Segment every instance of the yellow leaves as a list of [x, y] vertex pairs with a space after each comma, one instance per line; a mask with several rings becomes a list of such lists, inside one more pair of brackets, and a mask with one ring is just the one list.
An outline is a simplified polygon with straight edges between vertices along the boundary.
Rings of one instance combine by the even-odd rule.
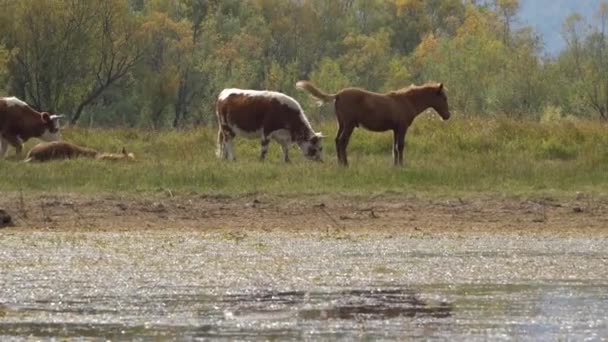
[[408, 64], [406, 58], [400, 57], [393, 57], [390, 61], [388, 65], [388, 69], [387, 78], [383, 86], [383, 90], [388, 92], [389, 91], [395, 90], [403, 88], [412, 83], [412, 76], [407, 66]]
[[417, 47], [414, 53], [415, 58], [422, 59], [426, 58], [434, 53], [438, 46], [440, 40], [432, 33], [430, 33], [425, 36]]
[[324, 57], [315, 69], [311, 74], [311, 80], [318, 84], [322, 84], [328, 92], [334, 92], [351, 85], [351, 81], [344, 75], [338, 62], [328, 57]]
[[400, 16], [418, 14], [424, 11], [424, 0], [395, 0], [395, 5], [397, 9], [397, 15]]
[[171, 60], [175, 61], [179, 61], [178, 65], [187, 65], [189, 61], [193, 47], [192, 34], [189, 25], [185, 22], [176, 22], [169, 17], [167, 13], [163, 12], [152, 12], [147, 20], [143, 23], [142, 28], [146, 46], [148, 46], [150, 55], [154, 60], [155, 68], [159, 71], [169, 65]]
[[368, 61], [373, 60], [377, 57], [384, 55], [390, 48], [390, 34], [386, 31], [380, 31], [369, 36], [365, 35], [350, 35], [345, 38], [344, 43], [345, 48], [352, 50], [352, 60]]
[[0, 45], [0, 81], [4, 78], [7, 73], [7, 69], [6, 69], [9, 59], [10, 55], [9, 51], [4, 48], [4, 46]]

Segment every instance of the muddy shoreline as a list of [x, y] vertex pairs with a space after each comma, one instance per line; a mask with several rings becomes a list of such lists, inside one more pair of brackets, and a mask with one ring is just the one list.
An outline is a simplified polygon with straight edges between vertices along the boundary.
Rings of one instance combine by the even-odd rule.
[[295, 340], [428, 339], [479, 341], [505, 339], [531, 340], [598, 339], [606, 335], [608, 304], [608, 201], [581, 195], [573, 199], [484, 197], [431, 199], [390, 194], [362, 197], [341, 195], [289, 196], [265, 195], [235, 197], [166, 193], [150, 195], [21, 194], [13, 193], [0, 197], [0, 207], [12, 213], [16, 226], [0, 229], [0, 339], [24, 338], [201, 339]]
[[394, 234], [403, 233], [505, 233], [592, 235], [608, 236], [608, 198], [599, 198], [588, 195], [578, 195], [571, 199], [502, 197], [489, 195], [472, 198], [453, 198], [427, 199], [419, 197], [390, 194], [374, 196], [326, 195], [250, 195], [234, 197], [221, 195], [177, 194], [167, 192], [155, 194], [95, 194], [3, 193], [0, 199], [0, 206], [12, 215], [15, 226], [3, 228], [3, 231], [37, 230], [64, 231], [190, 230], [197, 231], [230, 230], [245, 232], [250, 231], [384, 233]]

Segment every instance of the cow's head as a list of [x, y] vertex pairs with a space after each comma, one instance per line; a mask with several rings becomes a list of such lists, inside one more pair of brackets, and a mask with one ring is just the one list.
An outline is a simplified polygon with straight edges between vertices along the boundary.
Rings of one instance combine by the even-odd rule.
[[59, 132], [60, 128], [59, 119], [64, 115], [52, 115], [47, 112], [42, 112], [41, 114], [42, 122], [43, 120], [44, 129], [42, 133], [39, 138], [45, 141], [55, 141], [60, 140], [60, 134]]
[[305, 157], [310, 160], [319, 161], [323, 161], [322, 154], [323, 156], [323, 148], [322, 143], [324, 136], [320, 133], [316, 133], [306, 140], [303, 141], [300, 145], [300, 147], [304, 153]]

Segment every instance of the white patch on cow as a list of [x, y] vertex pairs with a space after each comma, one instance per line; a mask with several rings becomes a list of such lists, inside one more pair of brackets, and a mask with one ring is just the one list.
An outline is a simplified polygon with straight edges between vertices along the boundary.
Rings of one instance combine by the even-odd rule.
[[[322, 140], [323, 136], [319, 133], [315, 133], [315, 135], [308, 140], [304, 140], [297, 142], [304, 155], [308, 159], [318, 161], [323, 161], [322, 144]], [[313, 138], [316, 137], [316, 142], [313, 143]]]
[[60, 140], [60, 137], [59, 132], [52, 133], [47, 129], [46, 128], [42, 135], [41, 134], [38, 138], [44, 141], [51, 142]]
[[297, 101], [291, 97], [285, 94], [279, 92], [264, 90], [249, 90], [243, 89], [231, 88], [229, 89], [224, 89], [220, 94], [218, 98], [220, 100], [224, 100], [229, 96], [233, 94], [237, 94], [246, 96], [257, 97], [262, 97], [275, 99], [279, 102], [291, 108], [300, 112], [303, 112], [301, 107]]
[[285, 129], [279, 129], [269, 134], [269, 137], [273, 139], [282, 145], [290, 144], [292, 142], [291, 138], [291, 134], [289, 130]]
[[14, 106], [25, 107], [29, 106], [25, 102], [15, 97], [7, 97], [3, 99], [8, 107]]

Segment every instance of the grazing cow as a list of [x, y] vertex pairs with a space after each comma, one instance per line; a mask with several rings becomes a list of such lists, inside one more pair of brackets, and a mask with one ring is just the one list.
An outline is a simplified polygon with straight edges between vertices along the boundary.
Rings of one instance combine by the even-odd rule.
[[35, 161], [42, 162], [56, 160], [71, 159], [80, 157], [104, 160], [134, 160], [134, 156], [133, 153], [128, 153], [124, 147], [119, 154], [100, 152], [93, 149], [80, 146], [64, 141], [56, 141], [54, 142], [42, 143], [35, 146], [29, 151], [24, 161], [27, 162]]
[[62, 115], [51, 115], [46, 112], [37, 112], [24, 102], [14, 97], [0, 97], [0, 159], [3, 159], [6, 154], [9, 144], [15, 147], [17, 156], [21, 154], [23, 143], [29, 139], [34, 137], [46, 141], [54, 141], [59, 140], [59, 119]]
[[420, 86], [413, 85], [407, 88], [383, 94], [376, 93], [357, 88], [349, 88], [343, 89], [335, 94], [328, 94], [318, 89], [310, 81], [298, 81], [295, 86], [306, 90], [323, 103], [334, 102], [334, 108], [338, 123], [338, 132], [336, 138], [336, 147], [339, 164], [346, 166], [348, 164], [346, 150], [350, 137], [355, 127], [362, 127], [373, 132], [380, 132], [392, 130], [394, 135], [393, 154], [395, 165], [403, 165], [403, 159], [404, 141], [407, 130], [417, 115], [429, 108], [433, 108], [444, 120], [448, 120], [451, 116], [448, 105], [448, 99], [442, 84], [427, 84]]
[[297, 143], [306, 158], [317, 161], [322, 161], [322, 134], [314, 132], [299, 103], [294, 99], [280, 92], [234, 89], [224, 89], [219, 95], [216, 105], [216, 111], [219, 126], [217, 142], [217, 156], [221, 158], [235, 160], [235, 155], [233, 149], [233, 138], [238, 135], [248, 138], [261, 138], [261, 150], [260, 159], [264, 160], [267, 153], [270, 139], [277, 141], [282, 147], [285, 162], [289, 162], [288, 148], [293, 143]]

